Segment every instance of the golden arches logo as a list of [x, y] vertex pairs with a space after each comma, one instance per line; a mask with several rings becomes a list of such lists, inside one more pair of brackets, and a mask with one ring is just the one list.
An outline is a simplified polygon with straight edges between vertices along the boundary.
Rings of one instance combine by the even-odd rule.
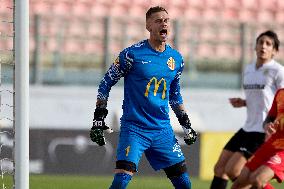
[[150, 87], [153, 81], [154, 81], [154, 96], [156, 96], [158, 90], [160, 85], [161, 85], [162, 81], [163, 82], [163, 86], [162, 99], [165, 99], [166, 93], [166, 80], [163, 78], [162, 78], [158, 81], [156, 77], [152, 77], [150, 81], [148, 83], [146, 87], [146, 90], [144, 95], [146, 96], [144, 97], [148, 97], [149, 93]]

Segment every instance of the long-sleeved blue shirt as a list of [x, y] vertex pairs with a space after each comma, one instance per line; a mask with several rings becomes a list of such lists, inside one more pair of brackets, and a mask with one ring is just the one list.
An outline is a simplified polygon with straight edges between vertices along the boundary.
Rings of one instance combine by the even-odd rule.
[[118, 57], [106, 73], [99, 86], [97, 99], [107, 100], [108, 98], [111, 87], [116, 84], [121, 77], [124, 77], [124, 89], [123, 112], [121, 119], [122, 122], [130, 122], [135, 125], [144, 129], [161, 129], [170, 126], [169, 111], [169, 103], [171, 106], [183, 103], [182, 97], [180, 93], [180, 78], [184, 64], [183, 59], [179, 52], [167, 45], [165, 50], [162, 53], [155, 50], [149, 45], [148, 40], [144, 40], [125, 49], [120, 53]]

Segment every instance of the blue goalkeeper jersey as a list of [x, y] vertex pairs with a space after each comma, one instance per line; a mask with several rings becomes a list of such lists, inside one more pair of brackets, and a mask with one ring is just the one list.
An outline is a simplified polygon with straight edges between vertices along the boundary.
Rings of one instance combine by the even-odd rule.
[[165, 50], [163, 52], [159, 52], [153, 49], [148, 42], [148, 40], [144, 40], [127, 48], [122, 51], [107, 72], [99, 85], [98, 94], [98, 99], [107, 100], [108, 98], [111, 87], [122, 77], [124, 77], [124, 89], [123, 112], [121, 119], [122, 123], [129, 122], [133, 125], [146, 129], [161, 129], [170, 126], [169, 111], [169, 105], [175, 105], [182, 104], [183, 102], [180, 92], [180, 78], [184, 64], [183, 59], [179, 52], [167, 45]]

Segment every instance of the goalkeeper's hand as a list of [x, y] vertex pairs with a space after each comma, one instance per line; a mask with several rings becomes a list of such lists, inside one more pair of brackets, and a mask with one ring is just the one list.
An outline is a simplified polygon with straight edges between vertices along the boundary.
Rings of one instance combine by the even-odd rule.
[[92, 141], [97, 143], [100, 147], [101, 146], [105, 145], [105, 141], [104, 132], [102, 131], [110, 129], [105, 123], [105, 119], [108, 113], [108, 110], [105, 108], [96, 108], [94, 114], [93, 125], [90, 131], [90, 137]]
[[184, 131], [185, 135], [184, 140], [187, 145], [189, 145], [194, 144], [197, 138], [197, 132], [193, 130], [193, 128], [191, 126], [190, 120], [187, 114], [185, 113], [181, 115], [178, 119], [178, 120]]

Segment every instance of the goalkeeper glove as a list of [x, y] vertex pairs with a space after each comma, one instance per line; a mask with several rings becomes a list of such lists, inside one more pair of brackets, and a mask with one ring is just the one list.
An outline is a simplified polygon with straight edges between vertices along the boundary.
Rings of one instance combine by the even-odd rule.
[[184, 131], [185, 135], [184, 140], [187, 145], [189, 145], [194, 144], [197, 138], [197, 134], [196, 131], [193, 130], [193, 128], [191, 128], [191, 125], [190, 120], [187, 114], [186, 113], [182, 113], [184, 114], [180, 114], [182, 115], [178, 117], [178, 120]]
[[94, 114], [93, 125], [90, 131], [90, 137], [92, 141], [96, 143], [100, 146], [106, 145], [105, 144], [105, 139], [103, 131], [106, 130], [110, 129], [109, 128], [105, 123], [105, 119], [108, 113], [108, 110], [105, 108], [96, 108]]

